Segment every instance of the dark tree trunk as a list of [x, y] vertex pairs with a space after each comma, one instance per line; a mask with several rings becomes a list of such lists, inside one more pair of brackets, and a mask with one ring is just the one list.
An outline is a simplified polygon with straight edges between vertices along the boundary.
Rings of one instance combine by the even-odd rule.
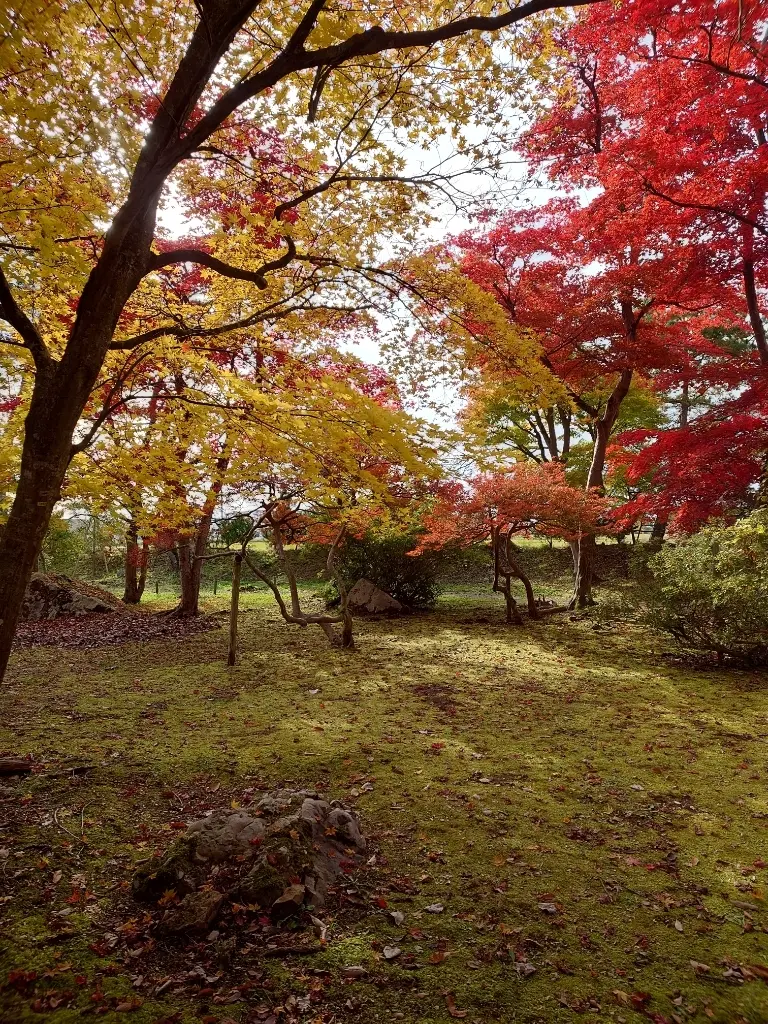
[[[587, 480], [587, 488], [604, 492], [604, 476], [607, 450], [611, 434], [619, 415], [621, 405], [629, 390], [633, 374], [632, 369], [625, 369], [621, 374], [609, 398], [604, 412], [594, 423], [594, 443], [593, 456]], [[583, 536], [577, 541], [571, 543], [575, 576], [574, 593], [569, 607], [583, 608], [595, 603], [592, 594], [592, 590], [595, 579], [596, 539], [594, 535]], [[624, 308], [624, 315], [628, 333], [637, 329], [631, 308]]]
[[51, 361], [38, 368], [29, 412], [25, 424], [25, 435], [19, 480], [13, 504], [0, 541], [0, 680], [6, 668], [27, 584], [38, 558], [53, 509], [57, 501], [70, 457], [72, 435], [82, 408], [75, 380], [68, 395], [62, 385], [57, 363]]
[[222, 488], [224, 475], [229, 465], [229, 456], [222, 456], [217, 461], [218, 476], [210, 490], [196, 531], [177, 546], [177, 554], [179, 565], [181, 588], [180, 602], [174, 613], [181, 617], [191, 617], [199, 614], [199, 599], [204, 555], [208, 544], [217, 500]]
[[179, 617], [192, 617], [199, 614], [199, 600], [202, 566], [202, 561], [195, 557], [196, 544], [192, 537], [179, 544], [177, 551], [180, 575], [181, 593], [179, 603], [174, 611]]
[[667, 520], [662, 518], [657, 518], [653, 525], [649, 542], [649, 545], [660, 548], [662, 546], [665, 536], [667, 528]]
[[512, 541], [511, 532], [506, 535], [505, 548], [505, 555], [507, 564], [512, 571], [516, 578], [520, 580], [525, 590], [529, 616], [533, 620], [540, 618], [531, 581], [514, 555], [514, 549]]
[[755, 277], [754, 242], [754, 228], [750, 225], [742, 224], [742, 266], [745, 294], [750, 322], [760, 361], [764, 366], [768, 364], [768, 340], [759, 302], [759, 295]]
[[533, 620], [539, 619], [539, 611], [535, 599], [534, 591], [530, 580], [525, 573], [521, 572], [518, 577], [524, 586], [528, 608], [529, 617]]
[[[522, 625], [523, 620], [511, 590], [511, 572], [502, 569], [502, 536], [500, 527], [493, 527], [491, 533], [491, 545], [494, 564], [494, 574], [493, 591], [504, 594], [506, 613], [506, 624]], [[504, 537], [505, 548], [511, 546], [511, 538], [508, 534]]]
[[146, 584], [148, 557], [148, 550], [145, 541], [139, 546], [138, 533], [136, 523], [132, 520], [126, 532], [125, 583], [123, 601], [128, 604], [136, 604], [140, 603]]
[[510, 579], [507, 577], [505, 586], [501, 588], [505, 598], [506, 611], [505, 620], [507, 624], [523, 625], [523, 621], [522, 617], [517, 606], [517, 602], [511, 592]]

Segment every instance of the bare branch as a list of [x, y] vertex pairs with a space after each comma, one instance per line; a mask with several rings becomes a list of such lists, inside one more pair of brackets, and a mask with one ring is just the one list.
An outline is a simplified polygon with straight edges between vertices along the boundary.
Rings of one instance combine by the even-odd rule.
[[371, 307], [369, 303], [356, 306], [336, 306], [322, 303], [312, 304], [307, 302], [281, 308], [282, 299], [249, 316], [214, 327], [207, 328], [181, 324], [170, 324], [155, 328], [132, 337], [113, 341], [110, 346], [111, 351], [128, 351], [162, 337], [174, 337], [180, 340], [199, 339], [220, 337], [232, 332], [248, 328], [267, 321], [272, 322], [282, 319], [298, 311], [307, 309], [333, 311], [346, 314], [359, 313]]
[[768, 238], [768, 230], [758, 222], [736, 211], [715, 205], [687, 200], [679, 200], [657, 189], [645, 176], [642, 183], [646, 191], [680, 209], [697, 209], [732, 218], [738, 222], [754, 229]]

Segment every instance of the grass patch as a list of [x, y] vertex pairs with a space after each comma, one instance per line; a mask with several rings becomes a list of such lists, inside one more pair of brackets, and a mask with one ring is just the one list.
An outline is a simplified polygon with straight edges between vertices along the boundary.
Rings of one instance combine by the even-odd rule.
[[[240, 665], [228, 670], [224, 630], [187, 636], [186, 640], [86, 651], [40, 648], [16, 653], [3, 694], [2, 750], [35, 755], [45, 773], [2, 789], [0, 1020], [72, 1022], [106, 1007], [103, 1020], [255, 1021], [254, 1007], [282, 1005], [288, 993], [315, 995], [306, 1020], [445, 1022], [466, 1011], [466, 1021], [561, 1022], [587, 1012], [600, 1021], [768, 1021], [768, 985], [747, 968], [765, 963], [768, 679], [764, 673], [692, 672], [665, 661], [657, 641], [631, 628], [562, 617], [520, 628], [505, 628], [498, 600], [481, 600], [469, 589], [443, 597], [435, 614], [359, 624], [359, 649], [350, 655], [329, 648], [319, 632], [284, 627], [262, 593], [245, 594]], [[356, 803], [377, 859], [358, 881], [368, 907], [352, 905], [330, 923], [328, 948], [309, 960], [227, 964], [207, 996], [145, 995], [162, 978], [172, 951], [156, 949], [134, 959], [108, 946], [116, 925], [139, 913], [126, 891], [133, 864], [173, 839], [172, 823], [283, 783], [312, 787]], [[250, 975], [258, 977], [242, 1003], [218, 1004], [215, 998]], [[362, 981], [345, 978], [344, 967], [364, 966]], [[385, 945], [402, 950], [391, 962], [381, 956]], [[392, 909], [406, 914], [399, 926], [387, 916]], [[51, 1010], [57, 992], [73, 993]], [[374, 790], [351, 797], [368, 780]], [[83, 776], [66, 769], [92, 764]], [[221, 594], [206, 610], [227, 605]]]

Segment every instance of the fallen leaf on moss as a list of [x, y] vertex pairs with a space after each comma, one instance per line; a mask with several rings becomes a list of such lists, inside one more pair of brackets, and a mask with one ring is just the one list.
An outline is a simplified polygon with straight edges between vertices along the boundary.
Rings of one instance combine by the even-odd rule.
[[449, 1015], [454, 1018], [465, 1018], [468, 1014], [468, 1010], [461, 1010], [456, 1007], [455, 1001], [455, 997], [450, 993], [446, 995], [446, 1005]]

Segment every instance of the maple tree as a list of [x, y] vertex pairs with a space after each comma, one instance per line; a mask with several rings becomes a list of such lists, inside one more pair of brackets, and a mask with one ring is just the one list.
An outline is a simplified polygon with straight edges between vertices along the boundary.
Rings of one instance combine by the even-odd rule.
[[[435, 258], [449, 282], [452, 258], [472, 281], [496, 300], [515, 330], [504, 331], [460, 300], [451, 304], [448, 285], [433, 288], [429, 300], [446, 322], [440, 338], [453, 343], [468, 400], [462, 421], [481, 441], [472, 453], [480, 464], [504, 463], [504, 446], [520, 459], [567, 462], [572, 481], [581, 473], [583, 446], [592, 448], [582, 483], [603, 490], [609, 468], [628, 496], [620, 521], [626, 526], [644, 517], [654, 520], [654, 537], [661, 538], [668, 522], [693, 528], [708, 516], [747, 506], [755, 483], [763, 477], [765, 329], [760, 305], [766, 285], [765, 41], [757, 4], [655, 4], [636, 0], [609, 11], [591, 8], [562, 32], [551, 70], [556, 101], [538, 116], [519, 142], [535, 176], [543, 174], [561, 195], [531, 210], [485, 211], [479, 227], [462, 236]], [[576, 564], [578, 604], [590, 603], [594, 543], [583, 543]], [[647, 422], [635, 422], [622, 411], [632, 394], [647, 394]], [[739, 335], [749, 324], [753, 350], [722, 343]], [[679, 420], [664, 422], [663, 410], [679, 409]], [[445, 361], [444, 349], [433, 346], [433, 361]], [[610, 444], [628, 426], [623, 445]], [[429, 288], [431, 269], [418, 268]], [[459, 317], [465, 330], [456, 332], [451, 321]]]
[[[751, 345], [714, 345], [684, 366], [656, 374], [655, 385], [681, 412], [665, 429], [627, 435], [624, 451], [631, 481], [650, 476], [653, 485], [625, 510], [655, 518], [660, 535], [668, 521], [677, 529], [694, 530], [714, 514], [734, 513], [748, 505], [763, 474], [765, 443], [765, 374], [768, 363], [765, 317], [768, 169], [765, 102], [768, 85], [768, 50], [760, 3], [725, 0], [715, 5], [691, 1], [681, 5], [637, 1], [596, 16], [590, 11], [561, 36], [561, 49], [552, 69], [559, 83], [559, 100], [537, 120], [523, 144], [535, 168], [575, 195], [579, 188], [599, 189], [599, 202], [618, 201], [634, 223], [632, 238], [666, 235], [666, 249], [685, 244], [702, 283], [701, 296], [717, 307], [716, 327], [749, 338]], [[692, 395], [705, 400], [697, 410], [689, 401]]]
[[519, 579], [525, 590], [528, 614], [533, 619], [540, 617], [532, 583], [525, 571], [514, 546], [513, 538], [522, 533], [564, 538], [580, 546], [584, 538], [593, 537], [600, 529], [610, 533], [609, 521], [610, 502], [596, 492], [573, 487], [566, 482], [563, 464], [553, 463], [542, 465], [522, 463], [504, 473], [484, 474], [472, 480], [467, 488], [458, 483], [446, 488], [424, 520], [425, 532], [416, 550], [444, 547], [451, 544], [466, 546], [489, 541], [494, 570], [493, 589], [505, 596], [507, 622], [520, 624], [522, 619], [511, 589], [511, 578]]
[[[341, 516], [354, 485], [355, 516], [360, 520], [366, 499], [386, 488], [381, 466], [410, 473], [431, 473], [433, 432], [403, 412], [393, 382], [380, 370], [328, 347], [311, 355], [296, 349], [286, 337], [260, 338], [260, 356], [248, 373], [225, 359], [215, 370], [209, 358], [198, 359], [196, 367], [190, 352], [175, 362], [142, 370], [137, 380], [123, 380], [126, 390], [122, 401], [103, 422], [98, 437], [74, 465], [67, 482], [66, 496], [100, 512], [123, 508], [127, 521], [129, 577], [137, 535], [161, 548], [174, 548], [178, 561], [182, 591], [177, 615], [197, 615], [202, 568], [217, 505], [259, 510], [254, 529], [277, 528], [272, 521], [277, 505], [303, 509], [331, 507]], [[144, 384], [143, 401], [136, 388]]]
[[[674, 245], [664, 237], [664, 225], [639, 224], [636, 211], [628, 212], [611, 194], [603, 193], [584, 206], [560, 198], [532, 211], [509, 211], [488, 228], [483, 226], [458, 238], [455, 250], [462, 272], [491, 295], [513, 326], [536, 340], [538, 350], [522, 363], [515, 334], [503, 343], [479, 330], [465, 355], [475, 372], [469, 393], [482, 409], [495, 398], [524, 411], [539, 450], [530, 452], [531, 435], [516, 440], [520, 456], [540, 460], [570, 460], [575, 431], [588, 436], [591, 452], [582, 483], [588, 489], [605, 490], [608, 449], [629, 394], [651, 388], [654, 377], [684, 374], [701, 351], [714, 350], [699, 328], [722, 314], [714, 296], [704, 293], [704, 279], [688, 245]], [[586, 539], [575, 553], [578, 604], [590, 604], [595, 543]], [[543, 383], [531, 371], [548, 374]]]
[[[590, 0], [530, 0], [510, 10], [478, 1], [457, 10], [433, 3], [372, 4], [364, 12], [331, 6], [324, 0], [306, 0], [292, 14], [251, 0], [141, 5], [127, 10], [75, 1], [0, 13], [4, 42], [0, 65], [5, 85], [0, 130], [4, 231], [0, 310], [9, 328], [2, 339], [16, 349], [31, 381], [18, 484], [0, 546], [0, 667], [5, 667], [24, 589], [68, 466], [78, 422], [110, 350], [129, 348], [155, 339], [224, 331], [224, 323], [191, 326], [179, 321], [152, 328], [153, 336], [129, 331], [133, 298], [153, 289], [158, 271], [181, 264], [204, 268], [233, 288], [247, 286], [249, 312], [225, 326], [260, 314], [252, 305], [272, 275], [296, 263], [316, 266], [319, 255], [294, 237], [288, 214], [318, 196], [332, 197], [345, 208], [355, 196], [369, 219], [362, 237], [369, 239], [381, 222], [370, 190], [394, 193], [404, 218], [412, 207], [392, 187], [403, 166], [384, 139], [399, 135], [415, 143], [444, 134], [448, 116], [461, 147], [463, 126], [492, 112], [501, 91], [523, 77], [510, 69], [509, 54], [545, 60], [553, 15], [525, 20], [557, 8], [578, 6]], [[238, 146], [240, 128], [257, 120], [283, 135], [301, 135], [301, 153], [311, 152], [312, 183], [299, 173], [286, 202], [253, 208], [246, 200], [234, 211], [235, 236], [218, 229], [214, 249], [156, 244], [158, 215], [171, 200], [184, 206], [198, 161], [212, 159], [250, 174], [260, 155]], [[502, 56], [494, 51], [493, 34], [509, 28]], [[355, 248], [354, 217], [345, 238]], [[334, 167], [325, 170], [328, 152], [337, 154]]]

